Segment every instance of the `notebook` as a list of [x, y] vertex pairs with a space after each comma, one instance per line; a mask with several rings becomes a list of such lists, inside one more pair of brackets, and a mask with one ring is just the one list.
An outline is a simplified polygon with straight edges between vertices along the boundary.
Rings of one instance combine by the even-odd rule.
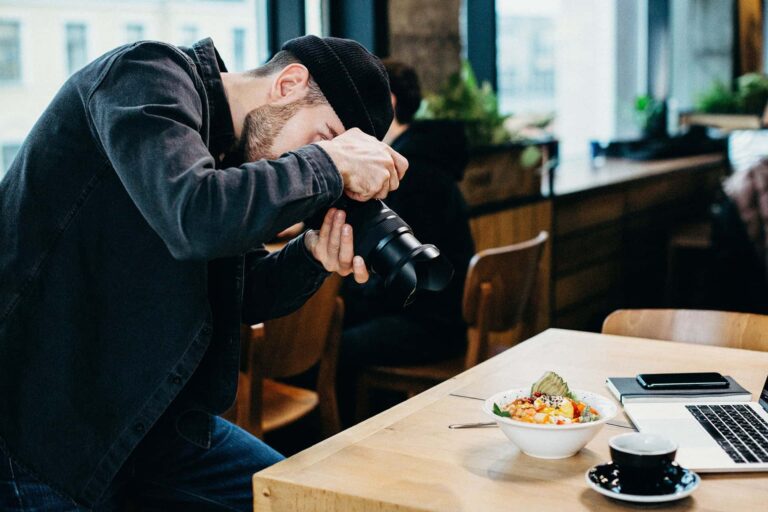
[[606, 380], [606, 385], [612, 393], [622, 404], [631, 403], [676, 402], [751, 402], [751, 394], [739, 384], [730, 375], [725, 377], [729, 384], [727, 388], [714, 389], [666, 390], [649, 390], [642, 387], [634, 377], [611, 377]]

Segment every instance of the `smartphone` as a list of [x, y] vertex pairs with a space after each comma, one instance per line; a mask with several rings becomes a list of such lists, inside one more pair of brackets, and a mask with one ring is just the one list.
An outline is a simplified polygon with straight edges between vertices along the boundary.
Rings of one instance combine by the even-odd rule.
[[656, 374], [640, 374], [636, 376], [636, 379], [641, 386], [646, 389], [674, 389], [725, 388], [729, 386], [728, 382], [720, 373], [712, 372], [707, 372], [703, 373], [678, 373]]

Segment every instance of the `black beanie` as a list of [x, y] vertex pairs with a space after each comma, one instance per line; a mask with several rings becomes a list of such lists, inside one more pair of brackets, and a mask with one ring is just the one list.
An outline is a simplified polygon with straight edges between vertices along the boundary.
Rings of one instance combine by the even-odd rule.
[[305, 65], [346, 129], [356, 127], [382, 141], [391, 123], [393, 116], [388, 79], [385, 69], [380, 60], [354, 40], [329, 37], [323, 38], [312, 35], [307, 35], [290, 40], [283, 45], [282, 49], [290, 52]]

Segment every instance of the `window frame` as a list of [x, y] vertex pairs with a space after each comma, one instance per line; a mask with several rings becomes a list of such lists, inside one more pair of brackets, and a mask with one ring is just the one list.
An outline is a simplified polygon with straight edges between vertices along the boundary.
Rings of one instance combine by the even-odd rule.
[[[64, 42], [63, 46], [64, 56], [63, 60], [65, 77], [71, 76], [89, 63], [90, 49], [90, 40], [89, 36], [90, 30], [90, 24], [83, 20], [68, 19], [63, 22], [63, 36]], [[83, 27], [83, 46], [85, 55], [84, 62], [74, 70], [70, 59], [69, 34], [70, 27]]]
[[[243, 27], [233, 27], [231, 31], [232, 41], [232, 71], [240, 72], [245, 71], [247, 58], [247, 50], [246, 48], [248, 32], [247, 28]], [[238, 62], [238, 34], [241, 34], [241, 45], [239, 54], [240, 62]]]
[[21, 85], [24, 81], [24, 64], [23, 57], [24, 53], [23, 30], [23, 23], [21, 19], [15, 18], [0, 18], [0, 24], [15, 25], [16, 29], [17, 51], [17, 58], [18, 76], [14, 78], [0, 78], [0, 87]]

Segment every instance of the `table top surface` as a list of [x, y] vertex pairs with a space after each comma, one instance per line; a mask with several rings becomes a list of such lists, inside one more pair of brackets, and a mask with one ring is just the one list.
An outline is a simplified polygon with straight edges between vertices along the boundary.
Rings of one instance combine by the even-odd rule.
[[[489, 421], [481, 409], [483, 399], [501, 390], [529, 385], [547, 370], [557, 371], [575, 388], [593, 391], [612, 398], [605, 386], [606, 377], [635, 375], [644, 372], [718, 371], [732, 376], [756, 397], [762, 388], [768, 369], [768, 353], [550, 329], [443, 383], [364, 422], [256, 474], [253, 478], [255, 510], [443, 510], [626, 510], [634, 507], [603, 497], [587, 487], [583, 475], [591, 467], [609, 460], [608, 439], [614, 435], [631, 431], [623, 413], [610, 423], [576, 456], [559, 460], [540, 460], [523, 454], [496, 428], [449, 430], [448, 424]], [[768, 473], [704, 475], [701, 487], [689, 498], [670, 504], [666, 509], [720, 511], [762, 509], [768, 501]]]

